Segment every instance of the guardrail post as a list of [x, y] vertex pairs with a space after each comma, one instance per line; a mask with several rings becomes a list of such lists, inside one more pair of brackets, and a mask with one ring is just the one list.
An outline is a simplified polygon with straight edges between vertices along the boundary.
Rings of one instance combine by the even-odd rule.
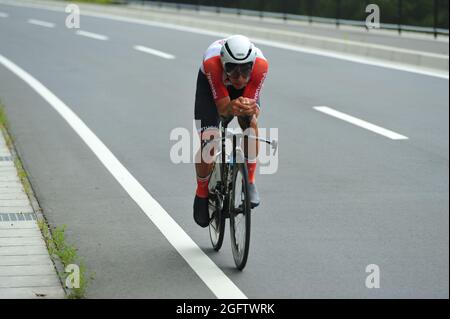
[[259, 3], [259, 10], [260, 8], [259, 13], [260, 19], [263, 19], [264, 15], [264, 1], [266, 0], [260, 0]]
[[310, 24], [312, 24], [313, 4], [313, 0], [308, 0], [308, 19]]
[[434, 9], [433, 7], [434, 12], [433, 25], [434, 23], [433, 29], [434, 27], [434, 37], [437, 38], [438, 34], [437, 30], [438, 26], [438, 10], [439, 4], [438, 0], [434, 0]]
[[297, 9], [296, 7], [297, 12], [294, 12], [300, 16], [302, 14], [301, 7], [302, 7], [301, 4], [301, 0], [296, 1], [298, 2]]
[[340, 25], [341, 9], [341, 0], [337, 0], [336, 6], [337, 4], [336, 11], [336, 26], [338, 29]]
[[237, 2], [237, 15], [240, 16], [241, 14], [241, 1], [239, 0]]
[[398, 31], [400, 35], [402, 31], [403, 11], [403, 0], [398, 0]]

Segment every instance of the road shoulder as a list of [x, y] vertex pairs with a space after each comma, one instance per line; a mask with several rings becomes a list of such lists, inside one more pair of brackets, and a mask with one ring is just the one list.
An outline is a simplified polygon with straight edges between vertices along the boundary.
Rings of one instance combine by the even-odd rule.
[[15, 164], [18, 160], [12, 144], [6, 130], [0, 122], [0, 257], [0, 299], [27, 299], [31, 298], [44, 299], [57, 299], [64, 298], [65, 294], [53, 262], [49, 255], [46, 245], [38, 225], [38, 215], [32, 205], [22, 182]]

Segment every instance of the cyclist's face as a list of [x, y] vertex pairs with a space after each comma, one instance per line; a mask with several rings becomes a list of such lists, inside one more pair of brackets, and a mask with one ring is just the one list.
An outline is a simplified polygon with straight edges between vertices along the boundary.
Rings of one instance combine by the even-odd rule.
[[227, 63], [225, 66], [225, 74], [226, 72], [228, 78], [232, 84], [235, 88], [236, 89], [241, 89], [248, 83], [252, 69], [253, 65], [254, 64], [250, 62], [250, 63], [241, 64]]
[[245, 77], [241, 75], [238, 76], [240, 77], [229, 77], [229, 79], [234, 88], [238, 90], [243, 88], [247, 85], [249, 78], [250, 77]]

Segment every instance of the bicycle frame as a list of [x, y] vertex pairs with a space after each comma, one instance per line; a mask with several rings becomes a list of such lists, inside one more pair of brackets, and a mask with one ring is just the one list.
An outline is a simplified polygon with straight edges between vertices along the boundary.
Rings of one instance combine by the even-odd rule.
[[[277, 150], [278, 146], [278, 144], [276, 140], [274, 140], [270, 141], [266, 139], [260, 137], [250, 136], [240, 133], [236, 134], [237, 133], [228, 134], [228, 136], [226, 132], [227, 130], [227, 126], [230, 121], [226, 121], [225, 124], [221, 125], [220, 134], [220, 136], [209, 140], [205, 141], [202, 142], [202, 149], [207, 145], [212, 142], [216, 141], [221, 140], [221, 146], [222, 154], [224, 149], [225, 151], [225, 142], [227, 138], [231, 135], [233, 138], [233, 150], [236, 150], [236, 139], [238, 136], [241, 137], [245, 137], [266, 143], [271, 146], [274, 151], [274, 156]], [[226, 157], [222, 156], [222, 163], [225, 163], [225, 158]], [[226, 120], [222, 121], [223, 122]], [[233, 156], [235, 155], [234, 153]]]
[[[214, 161], [215, 165], [220, 165], [220, 182], [218, 182], [219, 187], [215, 189], [216, 193], [220, 198], [225, 212], [226, 217], [229, 217], [228, 213], [230, 196], [230, 192], [231, 182], [232, 176], [231, 176], [234, 165], [236, 164], [237, 154], [239, 152], [243, 153], [237, 145], [237, 136], [240, 134], [232, 134], [232, 147], [231, 160], [227, 158], [227, 154], [225, 144], [227, 139], [230, 135], [227, 136], [227, 128], [230, 121], [222, 120], [220, 127], [220, 136], [203, 142], [202, 149], [207, 145], [212, 142], [221, 140], [221, 149], [214, 154]], [[217, 157], [220, 156], [221, 161], [217, 163]]]

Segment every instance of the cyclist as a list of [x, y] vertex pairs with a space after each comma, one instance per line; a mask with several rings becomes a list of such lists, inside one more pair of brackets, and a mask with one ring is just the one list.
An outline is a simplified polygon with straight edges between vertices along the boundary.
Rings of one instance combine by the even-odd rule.
[[[259, 96], [268, 71], [268, 62], [261, 52], [247, 37], [240, 35], [233, 35], [226, 39], [219, 40], [210, 45], [204, 54], [203, 61], [198, 74], [195, 104], [195, 119], [200, 121], [199, 132], [201, 140], [207, 140], [212, 136], [216, 137], [220, 135], [218, 129], [221, 118], [231, 118], [237, 115], [239, 124], [242, 130], [250, 129], [253, 135], [258, 136], [257, 120], [260, 109]], [[207, 163], [198, 153], [196, 162], [197, 188], [193, 207], [194, 211], [194, 219], [199, 226], [204, 227], [209, 226], [208, 194], [208, 180], [213, 167], [211, 163]], [[260, 202], [259, 195], [255, 183], [255, 175], [258, 151], [258, 144], [256, 140], [244, 138], [244, 151], [249, 178], [249, 197], [252, 207], [258, 206]]]

